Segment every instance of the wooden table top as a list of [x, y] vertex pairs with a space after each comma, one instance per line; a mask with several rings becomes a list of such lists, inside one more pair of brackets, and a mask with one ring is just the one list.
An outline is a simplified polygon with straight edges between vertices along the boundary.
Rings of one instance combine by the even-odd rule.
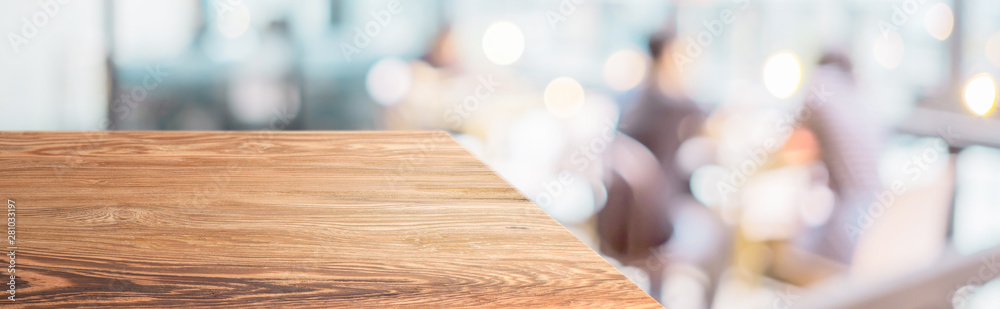
[[[652, 299], [443, 132], [1, 132], [0, 137], [0, 199], [8, 199], [8, 216], [15, 215], [15, 300], [0, 299], [5, 306], [42, 307], [224, 307], [455, 307], [478, 306], [552, 307], [660, 307]], [[0, 271], [7, 278], [10, 267]]]

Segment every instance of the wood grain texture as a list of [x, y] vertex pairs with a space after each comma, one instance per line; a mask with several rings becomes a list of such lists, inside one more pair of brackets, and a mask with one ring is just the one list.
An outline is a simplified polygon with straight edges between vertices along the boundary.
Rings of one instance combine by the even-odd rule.
[[443, 132], [4, 132], [0, 134], [0, 197], [17, 202], [17, 301], [0, 300], [3, 307], [161, 308], [332, 307], [660, 307], [657, 303]]

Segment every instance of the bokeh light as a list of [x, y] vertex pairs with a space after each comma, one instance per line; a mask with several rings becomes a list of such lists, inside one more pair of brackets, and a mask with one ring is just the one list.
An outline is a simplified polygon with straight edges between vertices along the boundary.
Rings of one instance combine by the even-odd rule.
[[924, 24], [926, 29], [930, 35], [939, 40], [944, 40], [948, 38], [952, 31], [954, 22], [954, 17], [949, 6], [943, 3], [939, 3], [928, 8], [925, 17]]
[[250, 26], [251, 15], [249, 9], [244, 5], [239, 5], [231, 8], [231, 10], [219, 15], [217, 21], [217, 28], [223, 36], [230, 38], [235, 38], [244, 34]]
[[989, 61], [996, 67], [1000, 68], [1000, 30], [991, 36], [987, 42], [985, 48], [985, 54]]
[[561, 222], [582, 222], [588, 219], [595, 211], [595, 198], [593, 190], [587, 179], [574, 174], [567, 177], [570, 181], [562, 182], [562, 178], [566, 175], [557, 175], [547, 180], [548, 183], [560, 182], [563, 187], [561, 194], [552, 196], [551, 201], [542, 208], [552, 216]]
[[409, 65], [401, 59], [395, 58], [386, 58], [377, 62], [369, 71], [366, 77], [366, 89], [370, 96], [378, 103], [382, 105], [389, 106], [396, 104], [408, 94], [412, 83], [412, 73]]
[[707, 206], [711, 207], [720, 205], [723, 201], [725, 197], [718, 189], [718, 184], [725, 181], [730, 172], [724, 167], [716, 165], [706, 165], [696, 169], [692, 174], [690, 178], [690, 184], [693, 197], [698, 201]]
[[492, 62], [499, 65], [508, 65], [517, 61], [521, 56], [524, 50], [525, 39], [521, 29], [516, 25], [510, 22], [504, 21], [494, 23], [484, 32], [482, 44], [484, 52], [487, 58]]
[[800, 61], [792, 53], [780, 53], [771, 57], [767, 62], [763, 71], [763, 78], [766, 87], [771, 94], [778, 98], [786, 98], [792, 95], [798, 87], [802, 76]]
[[614, 131], [619, 118], [619, 111], [614, 98], [605, 94], [596, 93], [586, 95], [585, 99], [580, 110], [572, 117], [568, 119], [568, 126], [571, 130], [574, 140], [579, 143], [588, 144], [592, 142], [596, 139], [602, 139], [608, 132], [608, 130]]
[[902, 61], [905, 49], [903, 41], [900, 35], [895, 31], [888, 31], [883, 35], [879, 35], [875, 40], [873, 50], [876, 61], [882, 66], [888, 69], [895, 69]]
[[619, 91], [625, 91], [635, 87], [647, 76], [647, 58], [643, 53], [630, 49], [624, 49], [616, 52], [609, 57], [604, 64], [603, 69], [603, 73], [605, 81], [612, 89]]
[[743, 206], [740, 220], [741, 230], [748, 239], [763, 240], [784, 239], [794, 234], [794, 230], [800, 219], [798, 208], [798, 194], [804, 190], [807, 178], [802, 170], [790, 167], [780, 169], [758, 173], [742, 188], [739, 194], [740, 201]]
[[574, 79], [567, 77], [560, 77], [551, 81], [544, 90], [544, 103], [549, 112], [557, 116], [565, 117], [573, 115], [580, 109], [585, 98], [585, 94], [581, 85]]
[[821, 186], [809, 190], [803, 200], [800, 204], [799, 213], [802, 222], [811, 227], [819, 227], [825, 224], [829, 219], [834, 209], [835, 198], [835, 193], [827, 187]]
[[964, 99], [967, 106], [976, 114], [981, 116], [987, 114], [992, 110], [996, 100], [996, 86], [992, 77], [987, 74], [980, 74], [969, 81], [965, 88], [964, 95]]

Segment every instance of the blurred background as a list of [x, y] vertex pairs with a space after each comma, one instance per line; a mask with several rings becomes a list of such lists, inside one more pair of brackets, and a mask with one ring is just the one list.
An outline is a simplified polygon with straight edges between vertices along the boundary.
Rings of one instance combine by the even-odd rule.
[[1000, 120], [994, 110], [1000, 61], [1000, 9], [993, 0], [703, 0], [383, 1], [317, 0], [45, 0], [0, 2], [0, 29], [7, 40], [0, 44], [0, 130], [444, 130], [668, 308], [752, 308], [847, 307], [878, 303], [900, 308], [1000, 308], [1000, 250]]

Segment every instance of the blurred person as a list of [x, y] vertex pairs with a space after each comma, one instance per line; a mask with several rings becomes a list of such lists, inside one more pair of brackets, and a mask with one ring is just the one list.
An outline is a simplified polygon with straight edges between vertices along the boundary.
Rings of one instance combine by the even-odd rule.
[[435, 68], [443, 70], [454, 71], [462, 71], [462, 66], [456, 44], [453, 30], [451, 25], [445, 24], [438, 32], [425, 53], [420, 59]]
[[231, 126], [240, 129], [294, 130], [304, 128], [303, 106], [302, 71], [297, 55], [301, 54], [285, 20], [277, 20], [270, 23], [261, 35], [261, 41], [259, 49], [251, 58], [236, 65], [228, 78], [229, 82], [226, 91], [228, 102], [228, 109], [232, 117]]
[[466, 89], [475, 89], [475, 85], [468, 85], [478, 81], [464, 68], [453, 29], [449, 24], [445, 24], [437, 32], [420, 58], [408, 62], [412, 77], [412, 82], [406, 95], [398, 104], [386, 108], [381, 116], [384, 128], [391, 130], [435, 130], [444, 129], [454, 131], [461, 131], [461, 126], [465, 121], [464, 114], [460, 115], [453, 110], [456, 104], [462, 104], [461, 100], [467, 95]]
[[[826, 168], [829, 188], [835, 193], [833, 208], [825, 224], [808, 229], [792, 240], [792, 245], [829, 260], [846, 266], [852, 263], [857, 242], [869, 224], [862, 216], [875, 201], [873, 193], [883, 191], [877, 169], [877, 163], [887, 129], [872, 118], [865, 107], [866, 102], [860, 94], [853, 76], [851, 60], [841, 52], [831, 51], [824, 54], [820, 60], [809, 89], [813, 93], [806, 98], [796, 132], [806, 129], [815, 140], [813, 147], [818, 148], [818, 158]], [[797, 261], [803, 265], [813, 265], [802, 269], [815, 268], [815, 262]], [[791, 139], [786, 147], [791, 146], [797, 139]], [[809, 277], [808, 273], [798, 276]]]
[[[685, 95], [680, 72], [672, 55], [675, 48], [675, 33], [671, 28], [651, 35], [648, 46], [652, 61], [651, 73], [637, 102], [625, 112], [618, 129], [626, 136], [612, 144], [608, 158], [610, 170], [606, 179], [608, 194], [606, 205], [597, 215], [597, 227], [601, 251], [625, 264], [643, 268], [649, 273], [651, 282], [651, 295], [659, 300], [665, 272], [662, 250], [675, 233], [674, 220], [686, 210], [685, 218], [700, 220], [692, 224], [701, 228], [723, 230], [723, 224], [704, 207], [687, 207], [700, 205], [691, 198], [688, 177], [676, 164], [677, 151], [683, 142], [699, 132], [704, 120], [702, 111]], [[710, 305], [718, 275], [726, 264], [725, 254], [711, 254], [712, 258], [697, 262], [708, 274], [709, 282], [705, 283], [705, 304]], [[650, 259], [659, 259], [651, 264]]]

